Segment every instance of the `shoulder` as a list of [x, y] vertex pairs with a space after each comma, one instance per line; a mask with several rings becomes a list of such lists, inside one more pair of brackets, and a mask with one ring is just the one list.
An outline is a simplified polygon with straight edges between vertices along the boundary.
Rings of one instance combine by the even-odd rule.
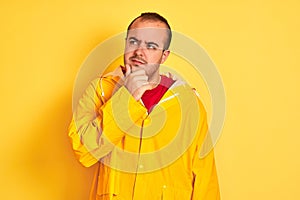
[[170, 89], [171, 89], [173, 93], [177, 93], [179, 95], [177, 95], [180, 105], [183, 109], [185, 109], [189, 116], [190, 115], [200, 115], [201, 118], [206, 118], [206, 110], [200, 97], [200, 95], [195, 88], [192, 87], [188, 84], [186, 82], [180, 81], [180, 83], [179, 83], [176, 81]]

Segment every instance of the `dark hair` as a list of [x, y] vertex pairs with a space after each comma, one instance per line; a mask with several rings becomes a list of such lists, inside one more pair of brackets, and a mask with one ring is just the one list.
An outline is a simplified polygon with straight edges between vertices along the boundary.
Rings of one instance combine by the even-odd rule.
[[164, 47], [164, 50], [167, 50], [169, 48], [172, 36], [172, 33], [170, 25], [169, 25], [167, 20], [163, 17], [157, 13], [153, 12], [144, 12], [146, 13], [141, 13], [141, 15], [135, 18], [129, 25], [127, 29], [127, 34], [130, 29], [132, 25], [137, 19], [141, 19], [143, 21], [148, 21], [146, 20], [153, 21], [159, 21], [165, 24], [169, 30], [168, 33], [168, 37]]

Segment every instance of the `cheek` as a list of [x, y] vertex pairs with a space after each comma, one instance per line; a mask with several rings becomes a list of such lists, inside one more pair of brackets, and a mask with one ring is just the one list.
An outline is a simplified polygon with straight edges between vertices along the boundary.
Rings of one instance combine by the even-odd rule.
[[151, 63], [156, 64], [160, 64], [162, 59], [162, 58], [161, 54], [156, 54], [154, 55], [150, 57], [148, 57], [150, 61], [151, 59]]
[[124, 55], [124, 60], [128, 61], [131, 56], [132, 56], [130, 52], [126, 53]]

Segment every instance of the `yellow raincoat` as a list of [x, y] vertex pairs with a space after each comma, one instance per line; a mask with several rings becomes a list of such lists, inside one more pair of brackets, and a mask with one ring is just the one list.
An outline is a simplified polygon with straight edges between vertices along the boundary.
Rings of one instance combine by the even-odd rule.
[[[220, 199], [213, 150], [205, 158], [199, 158], [201, 146], [208, 131], [205, 110], [195, 93], [186, 83], [177, 80], [165, 94], [160, 101], [149, 114], [141, 101], [136, 101], [124, 86], [119, 86], [114, 94], [114, 90], [120, 79], [115, 73], [92, 81], [86, 90], [78, 105], [69, 128], [69, 135], [76, 155], [80, 162], [87, 167], [98, 164], [89, 200], [201, 200], [215, 200]], [[122, 74], [118, 70], [117, 74]]]

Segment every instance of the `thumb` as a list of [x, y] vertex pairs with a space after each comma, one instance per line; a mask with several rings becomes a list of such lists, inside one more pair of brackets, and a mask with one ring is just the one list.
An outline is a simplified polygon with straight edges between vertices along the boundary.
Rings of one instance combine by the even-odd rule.
[[125, 66], [126, 70], [125, 77], [127, 77], [131, 72], [131, 68], [127, 63]]

